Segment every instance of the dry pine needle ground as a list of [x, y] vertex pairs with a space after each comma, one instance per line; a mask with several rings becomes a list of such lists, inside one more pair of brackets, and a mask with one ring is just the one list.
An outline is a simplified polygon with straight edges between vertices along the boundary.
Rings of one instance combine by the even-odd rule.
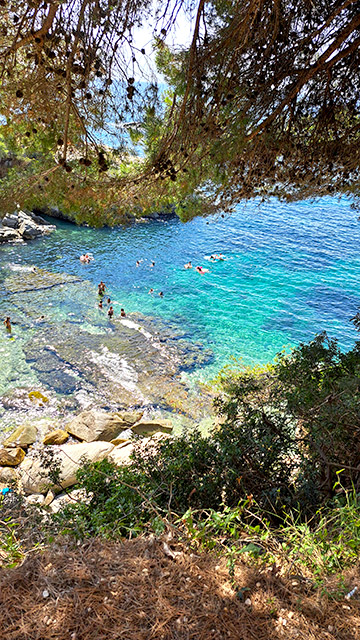
[[[249, 588], [245, 596], [251, 600], [251, 605], [241, 602], [231, 587], [226, 562], [211, 554], [192, 554], [184, 548], [174, 559], [165, 553], [162, 542], [152, 539], [141, 538], [116, 544], [97, 540], [76, 546], [54, 544], [42, 553], [28, 555], [23, 564], [15, 569], [2, 569], [0, 575], [0, 639], [9, 640], [211, 640], [219, 639], [244, 640], [274, 640], [278, 638], [298, 638], [306, 640], [358, 640], [360, 636], [360, 601], [355, 599], [333, 602], [302, 587], [295, 589], [292, 579], [285, 579], [273, 570], [258, 571], [244, 564], [239, 566], [236, 573], [237, 585]], [[360, 583], [360, 570], [356, 569], [350, 577], [353, 584]]]

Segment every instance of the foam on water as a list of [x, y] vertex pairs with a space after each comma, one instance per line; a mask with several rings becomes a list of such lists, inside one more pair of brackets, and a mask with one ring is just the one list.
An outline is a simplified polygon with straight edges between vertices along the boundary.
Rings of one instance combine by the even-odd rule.
[[121, 357], [117, 354], [110, 351], [107, 347], [103, 347], [102, 351], [100, 354], [96, 352], [91, 352], [91, 360], [100, 367], [105, 377], [119, 384], [128, 391], [137, 393], [139, 400], [144, 400], [143, 396], [137, 388], [138, 377], [136, 372], [127, 361], [124, 357]]

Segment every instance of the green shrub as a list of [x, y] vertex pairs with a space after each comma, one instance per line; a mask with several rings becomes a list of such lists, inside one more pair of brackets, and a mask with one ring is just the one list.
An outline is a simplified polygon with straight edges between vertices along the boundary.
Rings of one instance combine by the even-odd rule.
[[[321, 334], [308, 344], [301, 344], [288, 355], [280, 354], [274, 365], [264, 370], [226, 370], [220, 375], [221, 392], [214, 403], [223, 421], [205, 437], [195, 430], [165, 440], [151, 448], [138, 445], [128, 467], [120, 469], [107, 462], [86, 466], [79, 474], [79, 482], [90, 497], [90, 504], [73, 507], [67, 516], [80, 534], [133, 535], [154, 521], [159, 522], [171, 513], [181, 516], [190, 509], [195, 511], [233, 509], [247, 500], [262, 518], [265, 512], [272, 525], [279, 526], [294, 512], [301, 521], [315, 515], [325, 501], [347, 491], [360, 491], [360, 474], [358, 470], [360, 455], [360, 349], [358, 345], [345, 354], [340, 351], [336, 342]], [[337, 474], [341, 468], [342, 486], [337, 485]]]

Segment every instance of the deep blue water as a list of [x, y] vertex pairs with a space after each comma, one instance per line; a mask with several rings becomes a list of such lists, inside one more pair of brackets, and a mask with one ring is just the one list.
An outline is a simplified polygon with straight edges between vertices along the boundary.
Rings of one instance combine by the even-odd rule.
[[[117, 315], [122, 306], [128, 314], [138, 311], [172, 321], [194, 341], [206, 344], [215, 352], [212, 364], [193, 374], [211, 377], [234, 356], [249, 364], [269, 362], [283, 348], [309, 340], [318, 332], [325, 330], [345, 348], [352, 345], [357, 335], [349, 320], [360, 305], [360, 222], [348, 202], [327, 198], [315, 203], [282, 204], [275, 201], [260, 207], [255, 202], [239, 207], [236, 213], [226, 218], [197, 219], [185, 224], [175, 220], [140, 223], [128, 228], [94, 230], [57, 222], [58, 229], [51, 236], [23, 245], [0, 247], [0, 266], [33, 265], [52, 271], [74, 274], [93, 283], [93, 297], [89, 296], [88, 288], [76, 299], [54, 303], [51, 313], [69, 321], [87, 305], [86, 323], [96, 325], [98, 317], [96, 286], [101, 279], [106, 283]], [[190, 260], [209, 269], [209, 273], [199, 274], [193, 269], [185, 270], [182, 265]], [[79, 255], [86, 251], [94, 254], [94, 261], [87, 265], [80, 264]], [[212, 263], [205, 257], [220, 252], [225, 255], [225, 261]], [[45, 292], [39, 304], [39, 315], [46, 308], [47, 296]], [[2, 305], [2, 313], [12, 313], [6, 305]], [[158, 296], [160, 289], [164, 294], [163, 299]], [[21, 325], [17, 331], [21, 340]], [[5, 350], [5, 335], [1, 349]], [[136, 260], [143, 260], [137, 268]], [[11, 358], [17, 358], [14, 349]], [[154, 288], [154, 295], [147, 293]]]

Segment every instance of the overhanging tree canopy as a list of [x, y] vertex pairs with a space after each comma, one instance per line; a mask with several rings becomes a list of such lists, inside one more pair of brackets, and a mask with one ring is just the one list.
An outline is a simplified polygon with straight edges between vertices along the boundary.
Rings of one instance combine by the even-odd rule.
[[[105, 207], [111, 202], [118, 203], [119, 210], [140, 205], [144, 210], [176, 200], [185, 218], [199, 211], [227, 210], [241, 200], [255, 196], [293, 199], [335, 193], [359, 194], [360, 62], [360, 4], [354, 0], [214, 0], [154, 2], [147, 0], [55, 0], [48, 2], [29, 1], [21, 3], [0, 0], [1, 38], [0, 43], [1, 113], [7, 117], [7, 127], [32, 144], [38, 133], [46, 134], [53, 161], [36, 169], [33, 179], [48, 196], [52, 182], [71, 184], [74, 207], [78, 193], [84, 203], [96, 187]], [[126, 170], [111, 162], [96, 138], [96, 131], [105, 132], [110, 118], [118, 123], [133, 119], [141, 121], [146, 154], [142, 160], [129, 162]], [[146, 74], [146, 51], [133, 43], [137, 27], [152, 20], [158, 65], [170, 85], [166, 101], [159, 101], [155, 81]], [[192, 45], [172, 50], [165, 42], [180, 7], [194, 12]]]

